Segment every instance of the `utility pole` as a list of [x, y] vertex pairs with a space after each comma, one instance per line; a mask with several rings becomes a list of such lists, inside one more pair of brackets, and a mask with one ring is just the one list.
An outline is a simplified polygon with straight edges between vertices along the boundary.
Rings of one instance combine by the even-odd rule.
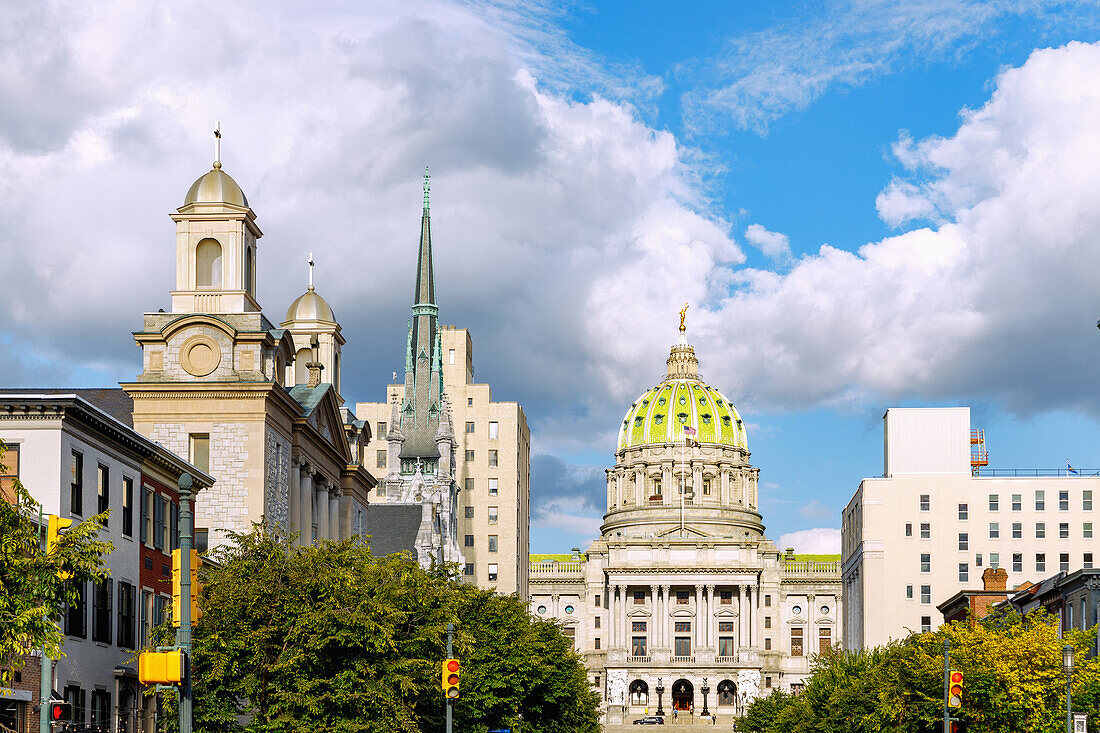
[[[446, 733], [452, 733], [452, 711], [453, 701], [450, 697], [445, 697], [445, 729]], [[453, 659], [452, 639], [454, 627], [453, 623], [447, 623], [447, 659]]]
[[191, 597], [191, 554], [193, 535], [193, 516], [191, 508], [192, 478], [189, 473], [182, 473], [178, 481], [180, 500], [179, 524], [180, 538], [180, 625], [177, 635], [177, 643], [183, 652], [186, 666], [185, 677], [181, 686], [179, 709], [179, 725], [180, 733], [192, 733], [193, 715], [191, 652], [192, 642]]
[[950, 724], [951, 718], [949, 713], [949, 709], [950, 669], [949, 656], [950, 640], [946, 637], [943, 642], [944, 650], [944, 688], [943, 700], [944, 704], [943, 725], [943, 733], [950, 733], [951, 729]]
[[[44, 644], [41, 653], [40, 696], [39, 711], [40, 729], [41, 733], [50, 733], [50, 711], [52, 699], [52, 666]], [[40, 549], [43, 555], [47, 555], [46, 535], [42, 532], [43, 522], [42, 504], [39, 502], [38, 517], [38, 525], [40, 540]]]

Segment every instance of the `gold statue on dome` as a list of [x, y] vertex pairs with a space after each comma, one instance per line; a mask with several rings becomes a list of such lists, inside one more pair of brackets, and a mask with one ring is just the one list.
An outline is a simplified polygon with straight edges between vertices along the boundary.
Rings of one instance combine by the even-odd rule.
[[686, 331], [685, 321], [686, 313], [689, 307], [689, 304], [685, 302], [683, 308], [679, 312], [680, 318], [680, 322], [679, 329], [681, 333]]

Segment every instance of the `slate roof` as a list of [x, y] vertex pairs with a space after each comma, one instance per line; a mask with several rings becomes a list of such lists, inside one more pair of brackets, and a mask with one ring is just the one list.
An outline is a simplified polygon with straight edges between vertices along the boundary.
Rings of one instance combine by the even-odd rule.
[[313, 411], [319, 405], [325, 393], [333, 386], [328, 383], [321, 383], [315, 388], [311, 388], [303, 384], [296, 385], [289, 390], [290, 395], [295, 399], [303, 409], [302, 415], [305, 416], [311, 415]]
[[0, 387], [0, 394], [23, 395], [41, 394], [48, 395], [75, 394], [125, 425], [133, 429], [133, 400], [122, 388], [8, 388]]
[[398, 552], [408, 552], [416, 560], [418, 555], [415, 544], [421, 521], [422, 509], [420, 504], [398, 504], [372, 503], [366, 513], [366, 533], [371, 536], [368, 541], [372, 555], [379, 557]]

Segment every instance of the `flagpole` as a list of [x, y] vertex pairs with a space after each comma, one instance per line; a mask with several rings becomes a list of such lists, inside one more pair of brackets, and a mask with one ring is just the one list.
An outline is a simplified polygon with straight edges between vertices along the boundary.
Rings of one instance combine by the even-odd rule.
[[680, 536], [684, 537], [684, 496], [685, 484], [683, 472], [685, 468], [685, 453], [687, 437], [685, 428], [682, 436], [683, 440], [681, 447], [681, 459], [680, 514]]

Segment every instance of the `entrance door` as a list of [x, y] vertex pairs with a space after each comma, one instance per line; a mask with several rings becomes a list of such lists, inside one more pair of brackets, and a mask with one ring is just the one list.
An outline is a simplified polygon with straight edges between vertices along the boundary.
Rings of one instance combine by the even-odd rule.
[[694, 689], [692, 683], [685, 679], [680, 679], [675, 682], [672, 687], [672, 706], [674, 710], [681, 711], [692, 711], [694, 693]]

